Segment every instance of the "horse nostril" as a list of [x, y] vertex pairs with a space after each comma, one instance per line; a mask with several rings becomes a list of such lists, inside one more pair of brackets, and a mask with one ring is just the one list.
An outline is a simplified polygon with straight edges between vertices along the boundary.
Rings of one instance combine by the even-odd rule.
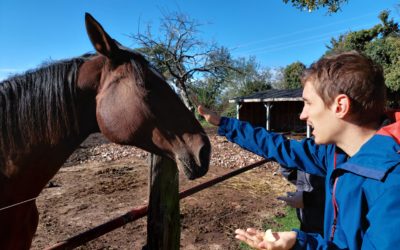
[[204, 168], [208, 169], [208, 165], [209, 165], [211, 149], [210, 145], [206, 143], [206, 144], [202, 146], [199, 152], [199, 157], [200, 163], [202, 168]]

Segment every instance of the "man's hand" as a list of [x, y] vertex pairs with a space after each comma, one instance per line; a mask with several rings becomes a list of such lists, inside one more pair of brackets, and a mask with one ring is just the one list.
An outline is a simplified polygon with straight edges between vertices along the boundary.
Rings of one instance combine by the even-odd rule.
[[287, 192], [287, 196], [280, 196], [276, 198], [285, 202], [286, 202], [286, 204], [294, 208], [304, 208], [303, 195], [303, 191], [298, 191], [294, 192]]
[[235, 230], [236, 235], [235, 238], [240, 240], [246, 243], [250, 246], [256, 249], [263, 250], [283, 250], [290, 249], [295, 245], [297, 233], [293, 231], [289, 232], [272, 232], [270, 229], [265, 232], [260, 231], [253, 228], [249, 228], [245, 231], [241, 229]]
[[207, 122], [215, 126], [218, 126], [220, 123], [221, 117], [214, 112], [208, 109], [201, 105], [198, 106], [198, 111], [200, 115], [204, 117]]

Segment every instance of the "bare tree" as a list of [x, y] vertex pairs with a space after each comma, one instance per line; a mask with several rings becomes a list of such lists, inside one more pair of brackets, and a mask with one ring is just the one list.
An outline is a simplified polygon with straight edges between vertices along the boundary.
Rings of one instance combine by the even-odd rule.
[[225, 70], [233, 69], [231, 66], [231, 60], [229, 52], [224, 47], [218, 47], [216, 43], [212, 42], [205, 42], [198, 37], [200, 24], [195, 20], [182, 13], [173, 12], [163, 16], [161, 23], [160, 30], [157, 37], [154, 37], [152, 33], [152, 26], [148, 24], [145, 33], [138, 32], [130, 37], [138, 42], [141, 47], [139, 50], [147, 56], [150, 62], [152, 62], [162, 73], [166, 77], [168, 81], [174, 84], [186, 105], [190, 110], [194, 111], [193, 105], [189, 97], [187, 89], [194, 78], [200, 78], [207, 74], [220, 75]]

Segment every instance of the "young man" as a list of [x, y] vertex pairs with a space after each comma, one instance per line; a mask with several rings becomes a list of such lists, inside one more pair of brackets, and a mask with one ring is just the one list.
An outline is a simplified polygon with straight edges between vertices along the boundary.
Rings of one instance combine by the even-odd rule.
[[302, 80], [304, 105], [300, 118], [313, 127], [313, 139], [305, 139], [301, 142], [289, 140], [280, 135], [269, 132], [262, 128], [254, 128], [250, 124], [233, 119], [222, 117], [200, 106], [198, 111], [210, 123], [219, 126], [218, 133], [246, 149], [266, 158], [274, 160], [289, 168], [295, 168], [309, 173], [326, 177], [326, 194], [324, 228], [324, 235], [308, 234], [298, 230], [287, 232], [262, 232], [254, 229], [236, 230], [237, 238], [258, 249], [395, 249], [400, 246], [400, 234], [396, 232], [400, 227], [400, 147], [399, 142], [400, 124], [396, 123], [381, 128], [382, 119], [385, 103], [385, 86], [382, 70], [369, 59], [356, 52], [347, 52], [322, 58], [307, 69]]

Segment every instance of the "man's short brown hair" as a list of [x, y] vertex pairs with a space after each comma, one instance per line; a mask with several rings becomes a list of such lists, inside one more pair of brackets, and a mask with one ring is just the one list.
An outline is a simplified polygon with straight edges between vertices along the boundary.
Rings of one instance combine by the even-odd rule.
[[386, 89], [382, 67], [373, 62], [370, 58], [356, 51], [350, 51], [323, 57], [304, 71], [302, 79], [303, 86], [307, 81], [311, 81], [318, 94], [327, 106], [331, 105], [336, 97], [340, 94], [344, 94], [348, 96], [351, 102], [350, 107], [350, 115], [355, 118], [351, 120], [360, 125], [368, 124], [372, 122], [378, 122], [384, 112], [386, 100]]

